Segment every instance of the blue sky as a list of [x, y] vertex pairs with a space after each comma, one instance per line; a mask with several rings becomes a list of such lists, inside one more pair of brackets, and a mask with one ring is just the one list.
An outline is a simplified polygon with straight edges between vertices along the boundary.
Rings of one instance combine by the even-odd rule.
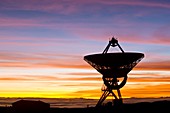
[[[127, 51], [141, 52], [145, 54], [145, 58], [141, 61], [129, 76], [129, 81], [123, 90], [124, 97], [129, 97], [133, 96], [140, 97], [145, 96], [150, 97], [170, 96], [169, 88], [170, 74], [170, 51], [169, 53], [170, 43], [170, 11], [170, 1], [166, 0], [162, 1], [156, 0], [123, 0], [119, 1], [111, 0], [88, 0], [84, 1], [80, 0], [15, 0], [0, 0], [0, 64], [1, 68], [0, 77], [1, 82], [0, 85], [0, 96], [10, 96], [14, 97], [18, 95], [22, 97], [26, 96], [45, 97], [77, 97], [77, 95], [81, 97], [94, 98], [99, 97], [100, 92], [100, 88], [102, 84], [101, 75], [99, 74], [83, 60], [84, 55], [102, 52], [108, 43], [109, 39], [113, 36], [118, 39], [120, 44], [126, 52]], [[145, 92], [150, 91], [149, 87], [151, 87], [154, 92], [149, 92], [147, 96]], [[18, 85], [22, 82], [23, 86]], [[28, 90], [24, 89], [29, 86]], [[141, 91], [136, 90], [141, 88]], [[134, 89], [137, 91], [133, 93]], [[67, 92], [63, 91], [64, 88]]]

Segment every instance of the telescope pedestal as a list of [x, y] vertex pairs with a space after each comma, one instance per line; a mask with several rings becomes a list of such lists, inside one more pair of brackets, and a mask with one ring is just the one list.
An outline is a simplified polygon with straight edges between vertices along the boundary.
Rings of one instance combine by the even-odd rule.
[[[118, 98], [113, 91], [113, 90], [106, 89], [103, 93], [101, 97], [96, 105], [96, 107], [104, 106], [102, 105], [105, 99], [109, 96], [113, 96], [115, 99], [111, 100], [114, 101], [111, 103], [115, 105], [122, 104], [123, 103], [120, 90], [118, 88], [117, 90]], [[110, 94], [111, 94], [112, 95], [110, 95]]]
[[[123, 84], [122, 86], [119, 84], [118, 83], [119, 80], [116, 78], [105, 78], [103, 77], [104, 84], [103, 85], [102, 89], [100, 89], [104, 92], [103, 93], [98, 102], [96, 105], [96, 107], [98, 107], [103, 106], [103, 102], [105, 101], [108, 96], [110, 96], [114, 97], [114, 98], [111, 103], [111, 107], [113, 105], [119, 105], [123, 103], [121, 94], [120, 89], [120, 88], [124, 86]], [[122, 80], [121, 85], [124, 81], [124, 85], [126, 83], [127, 79], [127, 77], [124, 77], [123, 82]], [[113, 89], [114, 90], [117, 91], [114, 93]], [[115, 93], [117, 92], [117, 95]]]

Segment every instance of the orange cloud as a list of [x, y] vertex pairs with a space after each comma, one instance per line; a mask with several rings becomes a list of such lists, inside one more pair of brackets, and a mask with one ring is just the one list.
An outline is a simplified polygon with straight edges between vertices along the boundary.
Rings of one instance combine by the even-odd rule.
[[87, 72], [83, 72], [85, 73], [79, 72], [76, 72], [72, 73], [66, 73], [67, 75], [71, 75], [84, 76], [101, 76], [101, 74], [100, 74], [96, 72], [97, 73]]
[[170, 64], [169, 66], [170, 61], [169, 60], [167, 61], [161, 61], [155, 62], [157, 61], [153, 62], [142, 62], [139, 64], [141, 65], [136, 68], [134, 69], [148, 70], [170, 70]]
[[0, 62], [0, 67], [22, 67], [27, 68], [31, 67], [29, 63], [23, 62], [11, 62], [7, 61], [9, 62]]
[[[13, 76], [4, 77], [0, 77], [0, 81], [33, 81], [31, 82], [38, 81], [36, 82], [41, 81], [50, 81], [48, 82], [53, 81], [63, 81], [64, 79], [54, 76], [46, 75], [11, 75]], [[5, 76], [7, 76], [6, 74]]]
[[72, 93], [69, 94], [69, 97], [77, 97], [90, 98], [94, 98], [99, 99], [99, 98], [101, 95], [102, 94], [100, 89], [95, 89], [91, 90], [82, 90], [76, 91]]
[[156, 84], [158, 85], [151, 84], [153, 85], [149, 84], [151, 85], [146, 85], [145, 87], [141, 86], [143, 87], [126, 87], [122, 88], [122, 95], [125, 97], [166, 97], [170, 96], [170, 91], [167, 90], [170, 88], [170, 84]]
[[80, 88], [80, 89], [88, 87], [93, 87], [94, 88], [99, 87], [99, 91], [101, 87], [101, 82], [99, 82], [93, 83], [95, 82], [91, 83], [93, 82], [88, 82], [88, 84], [86, 83], [82, 83], [77, 81], [77, 82], [70, 84], [71, 83], [68, 84], [64, 84], [59, 86], [64, 86], [68, 87], [72, 88], [70, 87]]
[[[93, 67], [92, 67], [87, 63], [83, 60], [83, 56], [78, 56], [63, 54], [33, 54], [17, 53], [11, 52], [13, 53], [1, 52], [0, 55], [1, 63], [0, 61], [0, 66], [3, 67], [17, 67], [34, 68], [44, 68], [48, 67], [55, 68], [67, 68], [84, 69], [92, 69], [93, 71]], [[161, 61], [141, 62], [133, 69], [136, 70], [170, 70], [170, 62], [169, 60], [167, 61]]]
[[[101, 77], [82, 77], [80, 78], [65, 78], [65, 80], [73, 80], [76, 81], [74, 80], [79, 81], [94, 81], [98, 82], [102, 80]], [[87, 84], [86, 83], [86, 85], [87, 85]]]
[[[170, 85], [168, 84], [161, 84], [159, 85], [150, 85], [143, 87], [123, 87], [121, 90], [121, 91], [123, 98], [132, 97], [138, 97], [142, 98], [149, 97], [166, 97], [170, 96], [170, 91], [167, 90], [170, 88]], [[96, 88], [97, 89], [89, 90], [82, 90], [76, 91], [72, 93], [69, 93], [69, 97], [75, 97], [79, 96], [77, 97], [90, 98], [94, 98], [98, 99], [100, 98], [102, 94], [101, 90]], [[114, 91], [116, 95], [118, 94]]]
[[129, 76], [128, 82], [170, 82], [170, 77], [153, 77], [139, 78], [130, 78]]
[[16, 78], [12, 77], [0, 77], [0, 81], [23, 81], [27, 80], [25, 81], [31, 80], [33, 80], [28, 78], [24, 78], [14, 77]]

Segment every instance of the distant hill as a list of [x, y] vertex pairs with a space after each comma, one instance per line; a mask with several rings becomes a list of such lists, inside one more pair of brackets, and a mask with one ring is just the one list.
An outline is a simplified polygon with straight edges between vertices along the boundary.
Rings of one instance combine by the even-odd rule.
[[[49, 111], [40, 112], [43, 113], [169, 113], [170, 101], [170, 100], [161, 100], [163, 101], [146, 102], [141, 102], [128, 104], [124, 104], [117, 106], [109, 106], [101, 107], [95, 108], [97, 107], [80, 108], [50, 108]], [[16, 113], [14, 109], [11, 107], [1, 107], [0, 109], [0, 113]], [[27, 111], [23, 112], [26, 113], [27, 113]]]
[[50, 110], [50, 113], [169, 113], [170, 101], [168, 101], [164, 100], [164, 101], [147, 102], [142, 102], [130, 104], [124, 104], [120, 106], [106, 107], [101, 107], [97, 108], [93, 107], [87, 108], [58, 108], [54, 109], [56, 108]]

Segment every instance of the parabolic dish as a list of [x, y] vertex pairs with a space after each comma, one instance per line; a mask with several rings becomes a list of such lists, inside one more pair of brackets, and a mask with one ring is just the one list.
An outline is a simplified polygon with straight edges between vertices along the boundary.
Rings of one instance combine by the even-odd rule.
[[127, 75], [144, 56], [144, 54], [142, 53], [130, 52], [127, 52], [123, 53], [114, 53], [98, 54], [93, 54], [84, 56], [84, 60], [86, 61], [99, 72], [104, 76], [114, 76], [112, 75], [119, 77], [123, 77]]

